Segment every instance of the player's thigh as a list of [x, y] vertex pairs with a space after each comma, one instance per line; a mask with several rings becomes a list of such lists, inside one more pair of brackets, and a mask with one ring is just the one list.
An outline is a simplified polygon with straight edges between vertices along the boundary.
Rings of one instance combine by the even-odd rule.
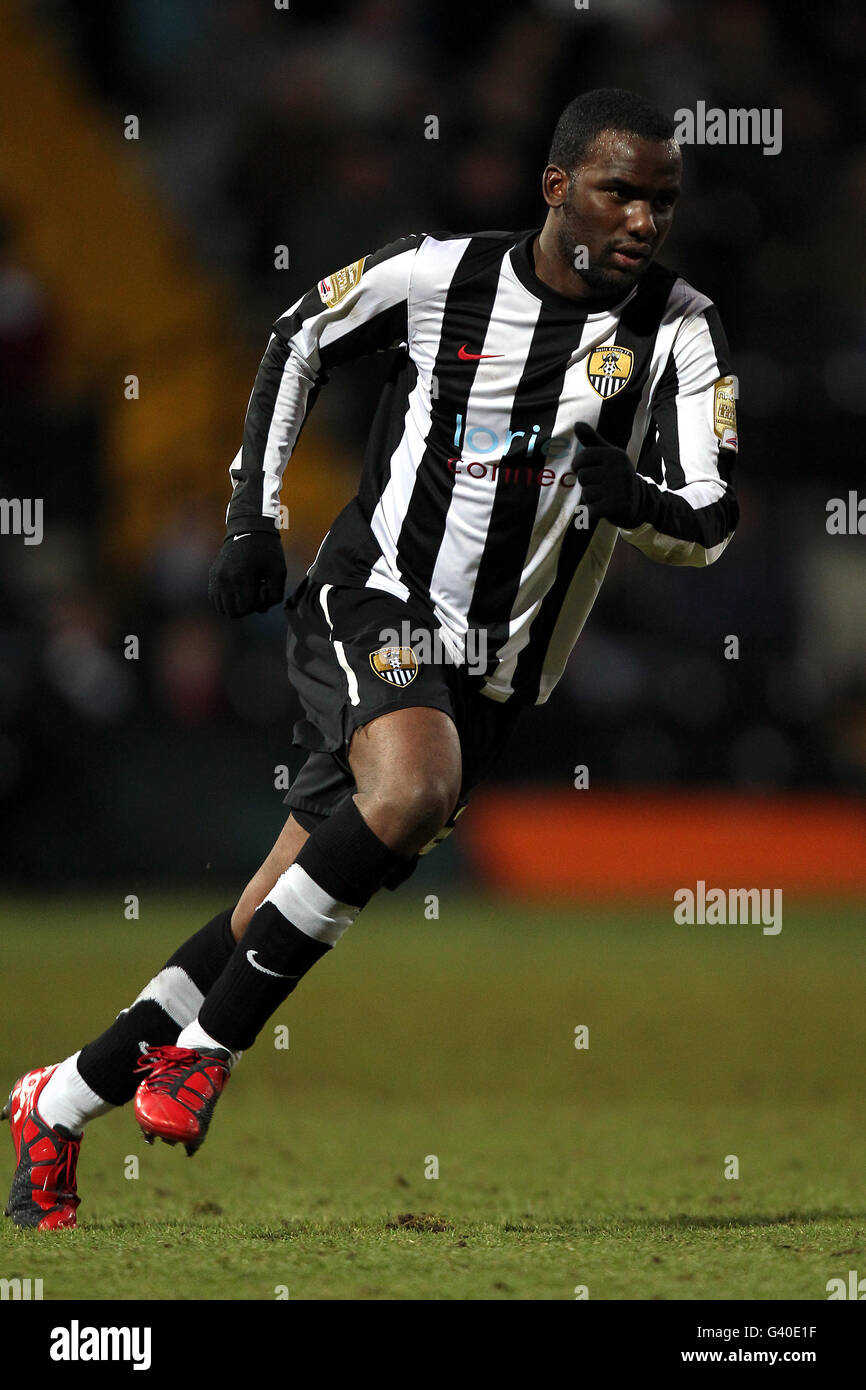
[[456, 805], [460, 793], [462, 769], [460, 738], [452, 718], [440, 708], [413, 705], [387, 712], [354, 730], [349, 749], [349, 761], [357, 787], [356, 802], [370, 828], [391, 848], [406, 855], [417, 853], [444, 825]]
[[[424, 631], [425, 617], [387, 592], [316, 583], [308, 578], [291, 599], [288, 659], [290, 677], [307, 717], [296, 729], [296, 739], [306, 739], [312, 754], [292, 789], [298, 810], [318, 816], [338, 807], [346, 785], [371, 829], [393, 850], [410, 857], [431, 840], [452, 813], [459, 796], [461, 776], [460, 740], [453, 721], [453, 701], [446, 669], [441, 662], [420, 659], [408, 638]], [[334, 786], [319, 786], [325, 758], [330, 758]]]
[[232, 916], [232, 930], [236, 940], [240, 940], [254, 912], [270, 891], [279, 878], [291, 865], [308, 837], [308, 832], [290, 815], [267, 858], [245, 888]]

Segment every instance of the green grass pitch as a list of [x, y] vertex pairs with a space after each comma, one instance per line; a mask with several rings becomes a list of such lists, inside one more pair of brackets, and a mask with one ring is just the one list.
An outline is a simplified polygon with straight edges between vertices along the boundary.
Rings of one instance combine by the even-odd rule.
[[[234, 1074], [202, 1151], [190, 1161], [179, 1148], [146, 1147], [128, 1107], [92, 1124], [81, 1148], [79, 1230], [49, 1236], [0, 1223], [0, 1277], [42, 1278], [45, 1299], [570, 1300], [581, 1285], [596, 1300], [826, 1299], [826, 1281], [866, 1267], [861, 914], [850, 904], [787, 904], [783, 931], [773, 938], [750, 926], [676, 926], [665, 908], [545, 906], [441, 894], [439, 920], [425, 919], [423, 891], [411, 885], [381, 897], [279, 1012]], [[0, 1011], [0, 1079], [4, 1089], [21, 1071], [57, 1060], [106, 1027], [180, 941], [224, 903], [142, 896], [140, 921], [125, 921], [120, 893], [115, 900], [6, 900], [0, 908], [3, 1007]], [[8, 1130], [2, 1138], [4, 1194], [13, 1170]], [[288, 1048], [275, 1047], [277, 1026], [289, 1027]], [[589, 1028], [587, 1048], [573, 1045], [580, 1024]]]

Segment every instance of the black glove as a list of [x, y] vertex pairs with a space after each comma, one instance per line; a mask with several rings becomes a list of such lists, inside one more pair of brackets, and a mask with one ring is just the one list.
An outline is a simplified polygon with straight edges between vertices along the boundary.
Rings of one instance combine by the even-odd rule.
[[287, 570], [282, 546], [278, 532], [269, 530], [244, 533], [226, 538], [209, 571], [208, 595], [211, 605], [220, 615], [238, 619], [253, 612], [263, 612], [284, 598]]
[[576, 437], [583, 447], [577, 454], [574, 466], [581, 488], [580, 504], [586, 505], [591, 528], [602, 518], [623, 529], [632, 529], [644, 521], [648, 505], [647, 485], [638, 475], [626, 452], [607, 443], [588, 424], [580, 423], [575, 426]]

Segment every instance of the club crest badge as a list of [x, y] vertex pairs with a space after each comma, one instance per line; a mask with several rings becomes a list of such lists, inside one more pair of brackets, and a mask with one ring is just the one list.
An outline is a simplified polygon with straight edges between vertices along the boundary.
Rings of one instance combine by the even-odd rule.
[[347, 293], [357, 285], [361, 277], [366, 257], [360, 259], [324, 278], [318, 282], [318, 291], [323, 304], [330, 308], [335, 307], [344, 297]]
[[379, 678], [395, 686], [402, 687], [411, 683], [418, 673], [419, 667], [413, 648], [405, 646], [385, 646], [371, 653], [369, 658], [372, 669]]
[[718, 379], [714, 384], [713, 404], [714, 432], [721, 441], [722, 446], [736, 451], [738, 443], [736, 412], [737, 380], [732, 375]]
[[588, 379], [594, 390], [601, 396], [606, 399], [616, 394], [624, 388], [631, 376], [634, 364], [634, 356], [631, 350], [615, 345], [605, 345], [594, 350], [590, 355], [587, 365], [587, 373]]

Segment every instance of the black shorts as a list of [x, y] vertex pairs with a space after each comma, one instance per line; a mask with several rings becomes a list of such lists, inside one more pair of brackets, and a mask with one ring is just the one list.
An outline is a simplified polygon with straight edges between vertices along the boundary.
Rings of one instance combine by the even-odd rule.
[[431, 658], [442, 650], [433, 643], [406, 646], [382, 640], [383, 634], [431, 633], [431, 617], [427, 610], [382, 591], [322, 584], [307, 576], [286, 602], [289, 624], [287, 655], [290, 682], [300, 698], [306, 717], [294, 726], [294, 745], [307, 751], [307, 757], [284, 800], [298, 822], [309, 832], [353, 795], [357, 787], [347, 757], [354, 730], [385, 714], [401, 708], [424, 706], [443, 710], [456, 725], [462, 752], [462, 781], [459, 802], [446, 830], [452, 827], [471, 790], [497, 761], [511, 733], [521, 708], [515, 699], [501, 704], [481, 694], [483, 678], [449, 661]]

